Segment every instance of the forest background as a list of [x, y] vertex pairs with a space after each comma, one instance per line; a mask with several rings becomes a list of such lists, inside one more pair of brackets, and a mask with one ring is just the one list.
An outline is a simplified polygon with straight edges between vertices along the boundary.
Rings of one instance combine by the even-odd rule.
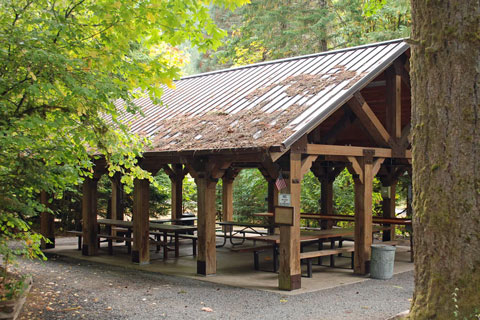
[[[298, 1], [284, 0], [254, 0], [248, 4], [233, 11], [216, 6], [210, 7], [210, 13], [217, 25], [226, 31], [228, 35], [221, 46], [215, 50], [200, 51], [196, 46], [182, 45], [179, 52], [187, 62], [183, 68], [183, 74], [188, 75], [206, 72], [260, 62], [308, 54], [386, 40], [408, 37], [410, 33], [411, 13], [409, 0], [302, 0]], [[234, 184], [234, 219], [238, 221], [253, 221], [253, 213], [266, 211], [267, 183], [259, 171], [255, 169], [243, 169], [237, 177]], [[81, 188], [73, 187], [50, 205], [61, 222], [60, 230], [80, 229], [81, 209]], [[170, 211], [170, 179], [164, 171], [160, 171], [154, 178], [157, 183], [151, 184], [151, 216], [158, 217], [168, 215]], [[346, 169], [334, 181], [334, 209], [336, 214], [352, 214], [354, 209], [353, 179]], [[310, 171], [302, 182], [302, 212], [317, 213], [321, 211], [320, 204], [321, 184]], [[196, 185], [190, 176], [185, 177], [183, 187], [183, 212], [196, 212]], [[109, 178], [105, 175], [99, 182], [99, 215], [109, 216], [111, 188]], [[397, 202], [404, 206], [407, 200], [410, 178], [406, 176], [400, 178], [397, 190]], [[374, 214], [381, 212], [381, 183], [375, 179], [373, 202]], [[131, 215], [133, 200], [131, 195], [126, 194], [123, 200], [126, 215]], [[222, 186], [221, 181], [217, 185], [217, 212], [221, 220], [221, 194]]]

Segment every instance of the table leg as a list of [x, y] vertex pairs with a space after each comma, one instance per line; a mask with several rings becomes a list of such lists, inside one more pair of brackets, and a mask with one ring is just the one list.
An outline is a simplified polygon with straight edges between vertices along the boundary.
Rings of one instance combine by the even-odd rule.
[[224, 234], [223, 236], [224, 240], [222, 244], [220, 245], [216, 245], [216, 248], [224, 247], [226, 243], [227, 239], [227, 230], [224, 228], [223, 230]]
[[175, 234], [175, 257], [179, 258], [179, 236], [178, 232], [173, 233]]
[[274, 244], [273, 247], [273, 271], [275, 274], [278, 270], [278, 266], [277, 268], [278, 262], [278, 250], [277, 244]]
[[164, 237], [163, 250], [164, 250], [163, 255], [164, 260], [167, 260], [168, 258], [168, 245], [167, 247], [168, 241], [168, 237], [167, 232], [164, 232], [163, 235], [164, 235], [163, 239]]
[[[126, 241], [127, 251], [128, 254], [132, 253], [131, 252], [131, 241]], [[128, 228], [127, 231], [127, 237], [130, 238], [131, 238], [132, 231], [131, 228]]]
[[[335, 257], [335, 255], [333, 254], [331, 255], [330, 256], [330, 267], [334, 267], [335, 263], [334, 259]], [[331, 241], [331, 249], [334, 249], [335, 247], [335, 239], [333, 238], [329, 241]]]
[[[319, 250], [323, 250], [323, 239], [319, 239], [318, 248]], [[322, 256], [318, 257], [318, 265], [322, 265], [322, 257], [320, 257]]]

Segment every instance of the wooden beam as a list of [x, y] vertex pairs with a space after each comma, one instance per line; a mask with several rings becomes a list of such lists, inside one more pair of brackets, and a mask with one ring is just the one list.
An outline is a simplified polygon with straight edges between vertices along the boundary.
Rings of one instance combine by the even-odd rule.
[[207, 172], [200, 172], [197, 179], [195, 179], [197, 185], [198, 227], [197, 233], [198, 237], [197, 273], [200, 275], [211, 275], [216, 273], [216, 233], [215, 229], [216, 211], [216, 181], [211, 181]]
[[[349, 146], [329, 145], [307, 144], [307, 154], [312, 155], [316, 155], [347, 156], [345, 157], [354, 156], [363, 156], [363, 150], [374, 150], [374, 157], [391, 158], [392, 156], [392, 150], [384, 148], [373, 148], [365, 147]], [[407, 150], [405, 153], [404, 158], [411, 158], [411, 151]]]
[[301, 174], [302, 178], [309, 171], [312, 166], [312, 163], [319, 157], [317, 156], [311, 156], [309, 155], [301, 161]]
[[41, 191], [40, 196], [40, 202], [47, 208], [40, 214], [41, 226], [41, 235], [48, 240], [48, 244], [44, 239], [41, 244], [42, 249], [46, 249], [55, 248], [55, 232], [54, 217], [52, 213], [48, 211], [49, 205], [48, 199], [48, 195], [45, 191]]
[[364, 176], [363, 178], [364, 172], [360, 162], [357, 158], [353, 157], [348, 157], [349, 162], [350, 160], [351, 165], [350, 167], [353, 172], [350, 173], [357, 175], [358, 177], [359, 182], [363, 184], [364, 182]]
[[123, 186], [121, 182], [121, 177], [120, 173], [116, 173], [111, 179], [111, 186], [112, 190], [111, 201], [111, 207], [112, 219], [122, 220], [124, 219], [123, 196]]
[[269, 156], [267, 156], [262, 160], [261, 164], [262, 168], [263, 168], [270, 178], [275, 179], [278, 177], [279, 173], [279, 166], [275, 163], [272, 160]]
[[[333, 215], [333, 208], [334, 210], [333, 201], [333, 184], [334, 180], [332, 180], [328, 175], [320, 180], [321, 184], [321, 197], [320, 201], [321, 207], [321, 213], [324, 215]], [[333, 223], [326, 220], [321, 220], [321, 229], [332, 229]]]
[[363, 183], [357, 178], [354, 177], [355, 201], [355, 238], [354, 269], [355, 274], [367, 274], [370, 270], [371, 247], [372, 241], [372, 203], [373, 181], [373, 160], [371, 156], [366, 156], [359, 160], [363, 173], [364, 180]]
[[291, 200], [291, 206], [293, 207], [294, 215], [294, 221], [293, 226], [280, 226], [280, 253], [279, 284], [279, 288], [283, 290], [292, 290], [299, 289], [301, 285], [300, 252], [300, 204], [301, 182], [302, 178], [301, 171], [301, 153], [290, 153], [290, 172], [288, 182], [290, 188]]
[[162, 166], [162, 168], [167, 175], [171, 178], [175, 175], [175, 174], [171, 167], [167, 164], [166, 164]]
[[401, 75], [396, 72], [396, 68], [392, 67], [388, 68], [385, 73], [386, 77], [386, 128], [389, 133], [395, 141], [401, 137], [401, 108], [402, 110], [401, 101], [401, 81], [402, 83]]
[[174, 164], [173, 167], [172, 173], [170, 177], [171, 183], [171, 219], [179, 219], [182, 217], [183, 209], [183, 183], [184, 177], [183, 172], [184, 174], [183, 166], [180, 164]]
[[383, 158], [379, 158], [375, 160], [374, 159], [372, 171], [373, 177], [375, 177], [380, 169], [382, 164], [383, 163], [385, 159]]
[[146, 179], [134, 179], [133, 212], [132, 216], [133, 222], [133, 239], [132, 258], [132, 262], [140, 264], [147, 264], [150, 262], [149, 241], [149, 181]]
[[362, 124], [377, 144], [381, 146], [387, 146], [392, 145], [392, 140], [390, 135], [377, 117], [363, 97], [358, 91], [347, 103], [352, 110], [359, 119]]
[[83, 239], [82, 254], [88, 256], [97, 255], [97, 227], [98, 229], [97, 220], [97, 179], [93, 179], [86, 177], [83, 183], [82, 212], [82, 234]]
[[233, 221], [233, 185], [234, 179], [231, 177], [225, 177], [225, 175], [222, 179], [222, 220], [225, 221]]
[[[382, 204], [383, 218], [395, 218], [396, 200], [395, 195], [396, 197], [396, 187], [397, 181], [392, 181], [390, 185], [384, 185], [384, 187], [389, 187], [388, 194], [382, 198]], [[395, 225], [391, 230], [383, 231], [383, 241], [389, 241], [394, 240], [395, 236]]]

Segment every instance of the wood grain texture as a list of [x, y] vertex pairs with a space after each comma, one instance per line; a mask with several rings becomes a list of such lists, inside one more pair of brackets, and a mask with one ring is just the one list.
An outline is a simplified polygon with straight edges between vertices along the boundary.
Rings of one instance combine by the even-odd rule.
[[149, 181], [145, 179], [135, 179], [134, 183], [133, 216], [132, 215], [133, 223], [133, 237], [132, 260], [133, 262], [141, 264], [147, 264], [150, 262], [149, 241]]
[[87, 178], [84, 180], [82, 189], [83, 193], [82, 204], [82, 225], [83, 239], [82, 254], [88, 256], [97, 255], [97, 232], [98, 228], [97, 223], [97, 184], [98, 180], [94, 179]]

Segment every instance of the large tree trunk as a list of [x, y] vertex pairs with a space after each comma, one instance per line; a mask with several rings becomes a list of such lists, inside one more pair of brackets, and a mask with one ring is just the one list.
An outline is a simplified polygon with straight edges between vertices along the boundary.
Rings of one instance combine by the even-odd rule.
[[474, 314], [480, 313], [480, 100], [480, 0], [411, 0], [413, 21], [411, 72], [413, 108], [413, 163], [415, 259], [415, 291], [410, 317], [416, 319], [453, 319], [474, 318]]

